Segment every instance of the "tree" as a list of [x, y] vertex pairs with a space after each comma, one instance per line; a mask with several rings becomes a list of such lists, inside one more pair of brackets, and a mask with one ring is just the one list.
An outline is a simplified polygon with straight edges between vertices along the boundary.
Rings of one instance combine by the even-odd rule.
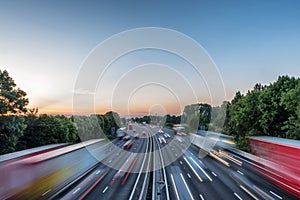
[[20, 116], [15, 116], [11, 115], [9, 116], [1, 116], [0, 119], [0, 155], [8, 153], [13, 152], [16, 150], [16, 146], [19, 138], [23, 135], [23, 132], [26, 127], [26, 126], [24, 122], [24, 117]]
[[225, 128], [226, 132], [234, 136], [238, 148], [245, 150], [247, 149], [247, 145], [246, 138], [249, 136], [260, 135], [264, 135], [294, 139], [300, 139], [300, 126], [299, 122], [300, 116], [300, 108], [299, 104], [300, 100], [300, 89], [299, 78], [297, 79], [293, 77], [283, 76], [279, 76], [277, 81], [267, 86], [263, 86], [260, 84], [256, 84], [252, 90], [248, 91], [246, 95], [243, 95], [239, 92], [237, 92], [229, 107], [228, 117]]
[[107, 119], [105, 126], [105, 130], [104, 130], [106, 134], [107, 135], [111, 135], [111, 128], [114, 126], [116, 131], [119, 127], [120, 129], [121, 124], [121, 120], [118, 113], [111, 111], [108, 112], [104, 114], [106, 121]]
[[8, 153], [15, 151], [17, 142], [20, 136], [22, 136], [23, 132], [26, 127], [23, 116], [19, 115], [24, 115], [27, 111], [26, 107], [29, 102], [24, 91], [16, 87], [14, 80], [10, 77], [7, 71], [5, 69], [4, 71], [0, 70], [0, 130], [0, 154]]
[[66, 133], [66, 140], [61, 142], [75, 143], [78, 139], [77, 131], [76, 128], [75, 124], [72, 120], [72, 118], [69, 118], [63, 115], [59, 116], [56, 116], [56, 117], [60, 122], [63, 126]]
[[92, 139], [98, 139], [103, 137], [103, 133], [100, 128], [99, 121], [98, 123], [98, 118], [96, 115], [93, 115], [89, 116], [73, 116], [76, 127], [78, 133], [79, 139], [79, 141], [84, 141]]
[[286, 134], [285, 137], [293, 139], [300, 140], [300, 102], [300, 79], [298, 79], [298, 83], [296, 87], [292, 89], [283, 95], [280, 102], [280, 105], [284, 107], [289, 114], [289, 116], [282, 127], [282, 131]]
[[[285, 106], [282, 101], [283, 96], [291, 90], [295, 89], [297, 82], [295, 78], [291, 78], [287, 76], [279, 76], [278, 80], [267, 87], [262, 91], [258, 104], [257, 102], [258, 107], [261, 111], [262, 116], [260, 117], [259, 122], [263, 130], [264, 135], [267, 135], [279, 137], [284, 137], [286, 136], [284, 131], [281, 130], [287, 120], [291, 114], [288, 107]], [[289, 105], [289, 102], [286, 101], [285, 104]]]
[[177, 116], [173, 115], [172, 116], [168, 114], [166, 116], [166, 123], [174, 125], [172, 124], [180, 124], [181, 116]]
[[232, 117], [230, 122], [233, 127], [231, 127], [235, 130], [234, 132], [236, 133], [235, 138], [238, 147], [244, 150], [246, 150], [247, 147], [246, 136], [260, 135], [262, 132], [261, 127], [259, 121], [260, 118], [262, 113], [260, 111], [257, 107], [257, 101], [258, 103], [260, 93], [258, 91], [254, 90], [252, 91], [248, 91], [247, 95], [235, 104], [232, 105], [232, 110], [236, 112], [232, 113]]
[[198, 104], [193, 104], [185, 106], [183, 113], [181, 117], [181, 122], [187, 126], [186, 128], [191, 130], [188, 131], [194, 131], [198, 130], [200, 126], [205, 126], [207, 130], [211, 119], [211, 115], [212, 109], [211, 105], [204, 103], [196, 103]]
[[217, 132], [221, 132], [225, 131], [222, 129], [227, 125], [228, 121], [227, 122], [228, 117], [227, 117], [228, 115], [230, 104], [228, 101], [224, 101], [221, 106], [213, 107], [212, 106], [211, 118], [211, 122], [209, 130], [215, 131]]
[[0, 69], [0, 115], [3, 115], [22, 114], [26, 113], [27, 109], [26, 106], [27, 106], [29, 102], [27, 98], [24, 97], [27, 95], [22, 89], [16, 88], [16, 85], [13, 79], [11, 78], [6, 70], [2, 71]]
[[51, 116], [45, 114], [38, 116], [33, 115], [29, 115], [25, 117], [25, 122], [27, 127], [24, 131], [24, 136], [20, 138], [18, 145], [19, 150], [26, 148], [31, 148], [45, 145], [49, 144], [60, 143], [75, 143], [77, 139], [77, 132], [75, 124], [68, 118], [64, 116]]
[[212, 106], [208, 104], [204, 103], [206, 104], [201, 103], [203, 104], [199, 104], [199, 126], [205, 126], [206, 128], [207, 129], [211, 120], [211, 118]]

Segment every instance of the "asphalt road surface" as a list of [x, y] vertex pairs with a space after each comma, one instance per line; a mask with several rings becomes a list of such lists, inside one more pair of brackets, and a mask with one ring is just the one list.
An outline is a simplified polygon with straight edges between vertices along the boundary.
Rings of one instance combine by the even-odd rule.
[[[103, 154], [101, 162], [97, 163], [74, 182], [60, 191], [59, 195], [53, 195], [52, 197], [64, 199], [150, 199], [154, 200], [165, 199], [198, 199], [202, 200], [207, 199], [235, 199], [239, 200], [256, 199], [296, 199], [289, 194], [257, 175], [250, 161], [221, 149], [215, 149], [215, 151], [207, 152], [192, 144], [190, 138], [185, 135], [175, 135], [173, 131], [169, 129], [161, 129], [156, 126], [133, 124], [133, 128], [136, 132], [132, 130], [127, 131], [133, 144], [128, 148], [123, 148], [126, 141], [122, 139], [117, 140], [101, 149]], [[136, 133], [139, 133], [139, 138], [135, 138]]]

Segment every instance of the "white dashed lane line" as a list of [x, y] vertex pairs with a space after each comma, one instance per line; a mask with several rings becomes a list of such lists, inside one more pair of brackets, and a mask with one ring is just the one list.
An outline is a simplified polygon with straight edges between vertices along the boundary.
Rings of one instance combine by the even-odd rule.
[[275, 196], [280, 199], [284, 199], [282, 197], [272, 191], [268, 191]]
[[78, 192], [81, 188], [80, 187], [76, 189], [73, 193], [74, 194]]
[[244, 200], [236, 193], [233, 194], [240, 200]]
[[104, 193], [107, 191], [108, 187], [107, 185], [106, 188], [101, 192]]
[[236, 171], [242, 175], [243, 175], [245, 174], [238, 170]]
[[41, 195], [44, 196], [52, 190], [50, 189], [48, 190]]
[[200, 196], [201, 200], [204, 200], [204, 196], [203, 198], [202, 194], [199, 194], [199, 198]]
[[191, 177], [191, 176], [188, 172], [187, 175], [190, 179]]

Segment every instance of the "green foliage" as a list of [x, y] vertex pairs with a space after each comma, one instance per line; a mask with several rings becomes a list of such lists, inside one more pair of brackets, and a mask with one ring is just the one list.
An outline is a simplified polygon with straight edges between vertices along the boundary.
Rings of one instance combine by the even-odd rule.
[[212, 106], [211, 115], [211, 122], [209, 125], [209, 130], [217, 132], [223, 132], [223, 127], [228, 123], [227, 121], [228, 117], [227, 119], [230, 104], [228, 101], [224, 101], [221, 106], [213, 107]]
[[186, 126], [187, 131], [189, 131], [193, 132], [199, 129], [200, 126], [205, 126], [207, 130], [211, 121], [211, 115], [212, 109], [211, 105], [207, 104], [199, 103], [197, 104], [193, 104], [185, 106], [181, 119], [181, 123]]
[[280, 105], [284, 107], [289, 114], [288, 120], [285, 121], [283, 126], [282, 129], [284, 133], [285, 131], [287, 139], [288, 138], [295, 139], [300, 139], [300, 89], [300, 79], [298, 79], [298, 83], [296, 87], [295, 88], [290, 90], [282, 96], [280, 103]]
[[1, 115], [22, 114], [27, 112], [26, 106], [27, 106], [29, 102], [27, 98], [25, 98], [26, 94], [22, 89], [16, 88], [16, 85], [13, 79], [11, 78], [6, 70], [2, 71], [0, 69], [0, 115]]
[[173, 115], [172, 116], [170, 115], [166, 115], [166, 124], [173, 124], [171, 125], [176, 124], [180, 124], [181, 122], [181, 116], [177, 116]]
[[25, 92], [18, 88], [17, 89], [13, 79], [11, 78], [6, 70], [2, 71], [0, 69], [0, 154], [12, 152], [16, 150], [16, 145], [18, 140], [23, 134], [23, 132], [26, 127], [24, 123], [24, 118], [21, 116], [16, 116], [18, 115], [25, 114], [27, 110], [26, 107], [29, 99], [25, 98], [26, 94]]
[[151, 123], [151, 117], [149, 116], [144, 116], [142, 117], [138, 117], [132, 118], [132, 121], [139, 123], [147, 122], [145, 123], [149, 124]]
[[[271, 84], [267, 87], [261, 92], [261, 96], [258, 103], [258, 107], [261, 112], [262, 116], [258, 118], [260, 123], [263, 130], [264, 135], [276, 136], [285, 138], [286, 136], [285, 131], [282, 131], [282, 128], [292, 113], [289, 110], [281, 101], [281, 100], [290, 90], [295, 89], [297, 82], [295, 78], [290, 78], [287, 76], [280, 76], [275, 83]], [[288, 104], [290, 102], [284, 102]]]
[[123, 121], [116, 112], [109, 111], [103, 115], [98, 115], [100, 114], [88, 116], [74, 116], [74, 120], [76, 124], [76, 126], [78, 130], [78, 134], [82, 142], [83, 141], [90, 139], [103, 138], [105, 137], [110, 139], [114, 139], [117, 135], [111, 135], [111, 128], [115, 126], [115, 131], [116, 130], [122, 126], [123, 122]]
[[211, 119], [212, 106], [208, 104], [199, 104], [199, 126], [203, 126], [208, 127], [209, 123], [210, 123]]
[[24, 129], [26, 128], [26, 124], [24, 124], [24, 117], [20, 116], [16, 116], [10, 115], [12, 116], [1, 116], [0, 119], [0, 155], [16, 151], [16, 147], [18, 140], [23, 134]]
[[68, 118], [64, 116], [51, 116], [44, 114], [39, 116], [31, 115], [25, 117], [25, 123], [27, 127], [24, 131], [24, 135], [20, 139], [18, 143], [18, 150], [51, 144], [60, 143], [75, 143], [77, 139], [77, 131], [74, 123]]
[[103, 134], [98, 123], [98, 118], [94, 115], [90, 116], [73, 116], [76, 126], [80, 140], [81, 141], [86, 141], [86, 140], [102, 138]]
[[300, 128], [299, 119], [300, 108], [299, 104], [300, 100], [300, 89], [299, 78], [297, 79], [293, 77], [284, 76], [280, 76], [277, 81], [267, 86], [263, 86], [260, 84], [256, 84], [252, 90], [248, 91], [246, 95], [241, 95], [241, 93], [237, 92], [229, 107], [227, 121], [225, 124], [225, 131], [234, 136], [237, 146], [243, 150], [247, 149], [246, 137], [257, 135], [264, 135], [294, 139], [300, 139]]
[[[117, 113], [113, 112], [108, 112], [104, 115], [80, 116], [73, 116], [70, 118], [63, 116], [55, 116], [43, 115], [37, 116], [38, 108], [28, 109], [27, 110], [28, 100], [25, 92], [18, 88], [6, 70], [2, 71], [0, 69], [0, 154], [10, 153], [17, 150], [21, 150], [54, 143], [73, 143], [98, 138], [104, 138], [103, 131], [108, 137], [113, 138], [110, 134], [111, 127], [119, 128], [122, 121]], [[101, 131], [100, 126], [104, 129]]]
[[[115, 131], [116, 130], [122, 126], [121, 119], [118, 114], [118, 113], [110, 111], [111, 112], [108, 112], [103, 115], [106, 123], [104, 125], [104, 132], [107, 136], [111, 135], [111, 128], [114, 127], [115, 127]], [[116, 137], [116, 133], [114, 136], [110, 136], [111, 138], [115, 138]]]
[[[167, 115], [163, 117], [159, 116], [147, 116], [132, 118], [132, 121], [140, 123], [144, 122], [157, 124], [159, 122], [166, 121], [165, 125], [170, 127], [174, 124], [185, 124], [188, 131], [194, 131], [203, 125], [207, 129], [230, 134], [234, 136], [238, 149], [247, 150], [247, 137], [257, 135], [266, 135], [300, 140], [300, 78], [284, 76], [280, 76], [277, 81], [267, 86], [256, 84], [253, 89], [244, 95], [238, 92], [230, 103], [225, 101], [221, 106], [213, 107], [208, 104], [199, 103], [186, 106], [183, 112], [182, 116]], [[73, 116], [70, 118], [63, 116], [55, 116], [43, 115], [37, 116], [37, 109], [27, 109], [28, 101], [25, 92], [18, 88], [6, 70], [0, 71], [0, 154], [9, 153], [18, 150], [54, 143], [73, 143], [96, 138], [102, 138], [105, 136], [110, 139], [115, 138], [111, 134], [111, 127], [118, 129], [126, 123], [126, 118], [121, 119], [117, 113], [111, 111], [102, 115], [80, 116]]]
[[165, 123], [164, 126], [164, 128], [167, 128], [172, 129], [173, 128], [173, 124], [171, 123]]

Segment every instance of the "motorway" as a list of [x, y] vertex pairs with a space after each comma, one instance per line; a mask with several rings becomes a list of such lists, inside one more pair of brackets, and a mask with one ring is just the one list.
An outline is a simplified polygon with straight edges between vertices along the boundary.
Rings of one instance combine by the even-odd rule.
[[[21, 172], [30, 172], [30, 168], [43, 169], [35, 172], [35, 176], [42, 176], [47, 171], [58, 176], [44, 176], [47, 181], [52, 177], [62, 179], [57, 184], [53, 183], [46, 187], [30, 186], [37, 191], [28, 195], [26, 190], [6, 198], [13, 199], [26, 197], [28, 199], [121, 199], [150, 199], [154, 200], [171, 199], [192, 199], [235, 199], [239, 200], [256, 199], [265, 199], [276, 200], [296, 198], [267, 181], [256, 173], [250, 161], [225, 149], [217, 147], [209, 152], [193, 144], [191, 137], [183, 134], [174, 134], [173, 130], [167, 129], [160, 129], [156, 126], [133, 124], [133, 130], [127, 130], [128, 138], [106, 143], [102, 141], [93, 142], [86, 148], [75, 150], [67, 149], [60, 155], [56, 155], [55, 151], [20, 161], [22, 165], [15, 166], [23, 166]], [[54, 153], [55, 157], [50, 159], [44, 159]], [[40, 185], [46, 181], [38, 181]], [[137, 133], [139, 134], [139, 138], [134, 137]], [[124, 147], [129, 142], [131, 146]], [[59, 169], [59, 173], [52, 170]], [[24, 166], [28, 166], [25, 170]]]
[[[251, 166], [245, 159], [221, 150], [209, 154], [191, 143], [190, 139], [186, 136], [174, 135], [174, 131], [167, 129], [161, 129], [171, 137], [167, 137], [162, 133], [158, 133], [159, 128], [152, 126], [134, 125], [134, 129], [140, 134], [140, 139], [134, 139], [132, 147], [124, 152], [121, 148], [116, 148], [112, 149], [108, 162], [112, 162], [113, 168], [103, 164], [98, 166], [94, 171], [71, 190], [66, 195], [64, 199], [130, 199], [194, 199], [259, 199], [293, 199], [293, 197], [262, 178], [255, 174]], [[121, 140], [113, 144], [118, 147], [122, 147], [125, 142]], [[134, 132], [128, 131], [133, 139]], [[144, 136], [140, 133], [146, 132]], [[164, 137], [165, 142], [160, 139]], [[116, 165], [120, 163], [123, 165]]]

